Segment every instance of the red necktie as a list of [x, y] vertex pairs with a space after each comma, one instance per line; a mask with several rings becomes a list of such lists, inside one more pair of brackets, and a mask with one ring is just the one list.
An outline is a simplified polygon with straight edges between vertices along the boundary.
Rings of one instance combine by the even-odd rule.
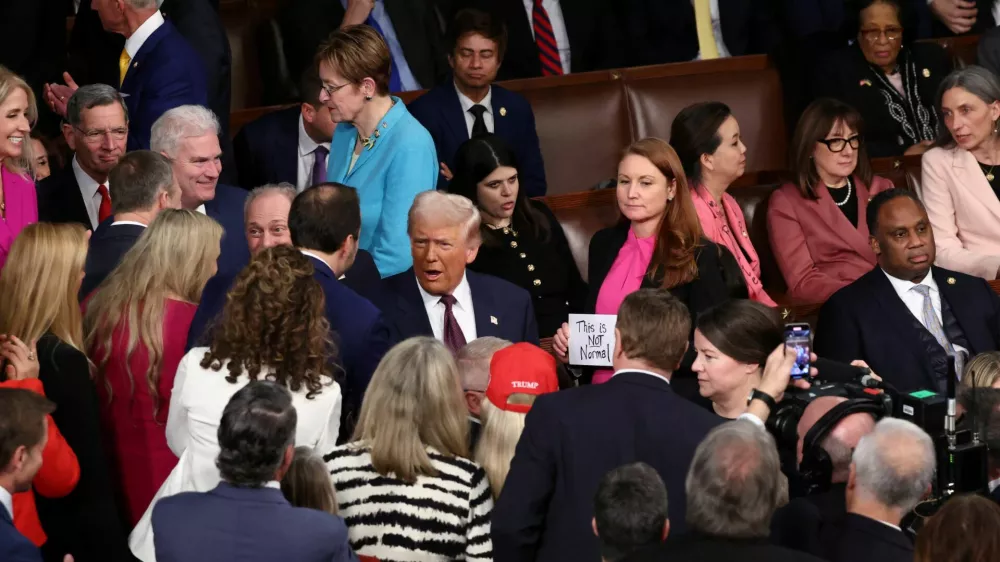
[[98, 222], [99, 224], [105, 221], [112, 214], [111, 207], [111, 201], [107, 186], [101, 183], [98, 187], [98, 192], [101, 197], [101, 201], [98, 212]]
[[445, 344], [453, 353], [457, 353], [466, 343], [465, 337], [453, 313], [453, 306], [458, 300], [452, 295], [443, 295], [439, 301], [445, 305], [443, 339]]
[[536, 43], [538, 49], [542, 72], [543, 76], [556, 76], [564, 74], [557, 43], [548, 13], [542, 5], [542, 0], [534, 0], [534, 5], [532, 13], [532, 20]]

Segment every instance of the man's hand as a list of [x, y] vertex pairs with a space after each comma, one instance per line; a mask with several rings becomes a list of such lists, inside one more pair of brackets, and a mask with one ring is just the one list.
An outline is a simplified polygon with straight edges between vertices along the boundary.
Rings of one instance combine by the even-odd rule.
[[[791, 372], [797, 358], [797, 354], [795, 348], [787, 348], [783, 342], [772, 351], [766, 362], [758, 390], [774, 398], [777, 403], [783, 398], [783, 393], [790, 385], [802, 389], [807, 389], [811, 386], [807, 378], [791, 379]], [[766, 421], [771, 412], [767, 404], [760, 400], [752, 400], [748, 406], [747, 413], [755, 416], [762, 422]], [[810, 367], [809, 379], [816, 376], [818, 372], [814, 367]], [[814, 363], [817, 359], [816, 354], [810, 353], [810, 361]]]
[[931, 0], [929, 6], [933, 14], [955, 34], [962, 34], [970, 31], [976, 22], [977, 16], [976, 2], [968, 0]]
[[364, 24], [370, 15], [374, 7], [375, 0], [348, 0], [346, 12], [341, 24], [341, 28], [343, 28], [354, 25]]
[[446, 180], [451, 181], [453, 178], [453, 174], [447, 164], [441, 161], [440, 166], [440, 173]]
[[68, 100], [79, 87], [68, 72], [64, 72], [63, 77], [66, 85], [50, 83], [44, 85], [43, 94], [46, 103], [54, 113], [65, 119], [66, 117], [66, 108]]

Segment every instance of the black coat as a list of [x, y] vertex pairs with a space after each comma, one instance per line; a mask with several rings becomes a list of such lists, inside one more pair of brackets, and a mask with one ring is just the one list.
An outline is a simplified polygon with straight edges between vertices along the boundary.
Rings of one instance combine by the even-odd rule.
[[263, 185], [285, 182], [295, 186], [298, 179], [299, 153], [298, 145], [299, 121], [301, 110], [299, 106], [267, 113], [244, 126], [233, 140], [234, 153], [238, 171], [239, 185], [245, 189], [250, 190]]
[[71, 164], [67, 164], [62, 170], [57, 171], [37, 184], [36, 192], [38, 205], [38, 213], [39, 221], [58, 223], [77, 223], [89, 230], [93, 228], [90, 217]]
[[699, 534], [694, 534], [679, 537], [675, 539], [672, 525], [670, 538], [664, 543], [624, 558], [622, 562], [781, 562], [822, 562], [821, 558], [770, 544], [766, 539], [735, 539], [717, 538]]
[[85, 264], [85, 277], [79, 293], [82, 302], [118, 265], [126, 252], [130, 249], [145, 230], [145, 227], [130, 224], [111, 226], [113, 218], [105, 221], [94, 232], [89, 242], [89, 248]]
[[847, 515], [846, 500], [846, 483], [833, 484], [828, 491], [794, 499], [776, 511], [772, 520], [772, 532], [771, 539], [774, 544], [791, 549], [809, 553], [829, 560], [835, 552], [840, 536], [843, 532], [845, 519]]
[[843, 532], [838, 543], [839, 548], [831, 559], [835, 562], [911, 562], [914, 557], [913, 545], [904, 533], [900, 530], [893, 529], [882, 522], [854, 513], [846, 515]]

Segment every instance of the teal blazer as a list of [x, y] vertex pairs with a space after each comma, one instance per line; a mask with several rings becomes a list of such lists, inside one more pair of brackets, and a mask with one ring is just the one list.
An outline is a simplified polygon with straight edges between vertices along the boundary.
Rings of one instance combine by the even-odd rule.
[[342, 183], [358, 190], [361, 213], [361, 230], [358, 246], [371, 254], [382, 277], [387, 277], [406, 270], [413, 265], [407, 229], [408, 213], [416, 196], [421, 192], [435, 189], [439, 170], [434, 142], [427, 130], [410, 114], [402, 101], [397, 97], [392, 97], [395, 102], [378, 127], [379, 136], [371, 150], [363, 148], [352, 170], [348, 172], [358, 132], [353, 124], [339, 123], [334, 133], [328, 163], [328, 181]]

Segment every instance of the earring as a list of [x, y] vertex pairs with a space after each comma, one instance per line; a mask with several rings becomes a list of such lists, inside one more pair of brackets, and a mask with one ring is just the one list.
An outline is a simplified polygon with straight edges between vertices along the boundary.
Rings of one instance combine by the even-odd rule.
[[365, 98], [366, 101], [371, 101], [373, 98], [374, 97], [370, 95], [366, 95]]

